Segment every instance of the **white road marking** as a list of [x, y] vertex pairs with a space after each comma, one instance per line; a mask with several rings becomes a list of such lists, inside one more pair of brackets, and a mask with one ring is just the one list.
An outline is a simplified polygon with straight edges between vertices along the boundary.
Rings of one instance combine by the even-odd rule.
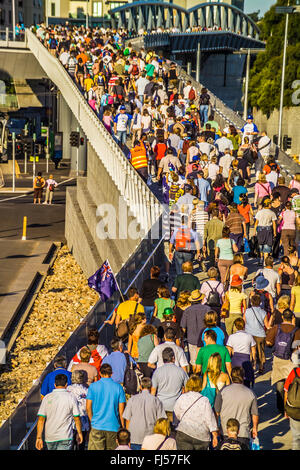
[[[34, 191], [32, 190], [30, 190], [24, 194], [17, 196], [10, 197], [5, 199], [0, 199], [0, 203], [13, 200], [20, 198], [22, 198], [27, 196], [29, 196], [27, 195]], [[66, 180], [64, 180], [56, 185], [58, 186], [65, 183], [70, 181], [74, 179], [76, 179], [76, 177], [74, 177]]]

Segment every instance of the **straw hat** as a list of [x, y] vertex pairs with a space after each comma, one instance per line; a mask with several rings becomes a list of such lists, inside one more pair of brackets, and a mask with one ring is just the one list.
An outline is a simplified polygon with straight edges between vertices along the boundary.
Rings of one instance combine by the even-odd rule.
[[187, 299], [191, 302], [197, 302], [201, 300], [202, 296], [202, 295], [198, 289], [193, 291], [192, 290], [190, 297]]

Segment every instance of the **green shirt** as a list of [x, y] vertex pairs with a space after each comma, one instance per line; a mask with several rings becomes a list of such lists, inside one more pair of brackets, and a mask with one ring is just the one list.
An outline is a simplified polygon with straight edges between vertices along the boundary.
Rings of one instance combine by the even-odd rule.
[[205, 373], [207, 369], [207, 365], [209, 357], [216, 352], [220, 354], [222, 361], [222, 365], [221, 370], [226, 373], [227, 372], [226, 367], [226, 363], [231, 362], [230, 354], [225, 346], [223, 346], [216, 344], [212, 344], [201, 348], [198, 353], [198, 355], [196, 361], [196, 365], [201, 365], [202, 367], [201, 371], [203, 375]]
[[155, 66], [153, 64], [149, 63], [145, 66], [145, 68], [146, 74], [151, 77], [153, 76], [155, 70]]
[[181, 292], [184, 291], [192, 291], [198, 289], [200, 290], [201, 285], [199, 279], [194, 275], [190, 273], [185, 273], [180, 275], [179, 275], [175, 278], [174, 287], [177, 288], [176, 294], [176, 298], [178, 298]]

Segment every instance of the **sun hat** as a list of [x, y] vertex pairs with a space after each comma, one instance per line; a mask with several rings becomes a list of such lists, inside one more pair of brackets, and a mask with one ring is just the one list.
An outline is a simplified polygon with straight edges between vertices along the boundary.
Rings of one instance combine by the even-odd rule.
[[233, 287], [242, 285], [243, 281], [239, 275], [234, 275], [232, 276], [231, 285]]
[[168, 307], [169, 308], [165, 308], [163, 314], [164, 316], [169, 315], [174, 315], [174, 312], [172, 308]]
[[269, 285], [269, 281], [261, 274], [259, 274], [256, 278], [255, 280], [256, 286], [257, 289], [260, 290], [264, 289]]
[[201, 292], [197, 289], [197, 290], [192, 291], [190, 297], [187, 299], [191, 302], [197, 302], [201, 300], [202, 296]]

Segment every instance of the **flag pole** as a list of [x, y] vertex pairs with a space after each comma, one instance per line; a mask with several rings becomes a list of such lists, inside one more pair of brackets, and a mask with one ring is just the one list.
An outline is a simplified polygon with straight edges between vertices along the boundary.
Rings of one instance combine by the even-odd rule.
[[120, 288], [119, 284], [113, 271], [110, 264], [108, 259], [106, 260], [110, 268], [112, 273], [117, 286], [119, 292], [121, 296], [122, 301], [124, 302], [125, 300], [122, 292]]

